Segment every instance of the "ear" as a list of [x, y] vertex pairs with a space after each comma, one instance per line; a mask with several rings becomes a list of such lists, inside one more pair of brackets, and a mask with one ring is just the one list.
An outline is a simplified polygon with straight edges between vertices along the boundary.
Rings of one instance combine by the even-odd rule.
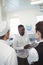
[[40, 38], [41, 36], [41, 34], [38, 30], [37, 33]]

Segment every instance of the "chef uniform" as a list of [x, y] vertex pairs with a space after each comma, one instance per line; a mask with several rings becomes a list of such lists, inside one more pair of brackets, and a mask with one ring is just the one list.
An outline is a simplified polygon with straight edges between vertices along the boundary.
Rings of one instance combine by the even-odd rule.
[[[15, 50], [7, 45], [5, 40], [1, 39], [0, 40], [0, 65], [17, 65], [17, 59]], [[9, 29], [7, 22], [3, 22], [5, 21], [1, 22], [0, 23], [0, 37], [4, 36], [8, 31]]]

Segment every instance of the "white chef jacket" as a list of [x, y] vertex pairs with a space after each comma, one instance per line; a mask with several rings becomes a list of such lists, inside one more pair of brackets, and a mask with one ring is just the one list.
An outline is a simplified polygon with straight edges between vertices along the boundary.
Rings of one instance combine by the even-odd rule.
[[28, 49], [24, 49], [24, 46], [28, 44], [30, 44], [29, 37], [26, 33], [22, 36], [20, 35], [15, 34], [17, 35], [14, 36], [13, 47], [13, 48], [17, 50], [17, 56], [22, 58], [26, 58], [29, 54], [28, 53]]
[[13, 48], [9, 47], [4, 40], [0, 40], [0, 65], [17, 65], [17, 59], [15, 51], [14, 52]]

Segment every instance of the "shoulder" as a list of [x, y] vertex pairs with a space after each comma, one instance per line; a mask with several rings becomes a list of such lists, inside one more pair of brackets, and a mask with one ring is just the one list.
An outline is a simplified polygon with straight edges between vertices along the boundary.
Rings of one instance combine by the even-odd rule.
[[16, 39], [20, 36], [17, 34], [15, 34], [13, 38], [17, 38]]
[[34, 48], [37, 49], [43, 46], [43, 42], [41, 42], [38, 44], [39, 45]]
[[[4, 54], [8, 56], [10, 54], [15, 51], [12, 49], [14, 48], [12, 48], [8, 45], [7, 45], [5, 41], [0, 40], [0, 52]], [[2, 52], [1, 51], [2, 49]]]

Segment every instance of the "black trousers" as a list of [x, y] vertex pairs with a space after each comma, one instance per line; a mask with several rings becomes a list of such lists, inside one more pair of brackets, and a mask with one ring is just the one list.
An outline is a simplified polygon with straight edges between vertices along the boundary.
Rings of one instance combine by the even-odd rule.
[[27, 58], [23, 58], [17, 57], [18, 61], [18, 65], [29, 65]]

